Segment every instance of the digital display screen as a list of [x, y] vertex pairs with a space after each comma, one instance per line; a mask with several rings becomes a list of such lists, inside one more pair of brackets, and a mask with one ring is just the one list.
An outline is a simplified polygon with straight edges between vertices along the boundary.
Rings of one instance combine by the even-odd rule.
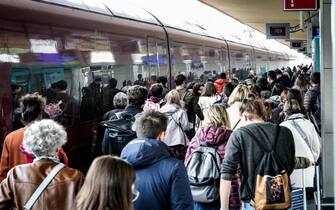
[[301, 48], [302, 47], [302, 43], [300, 42], [293, 42], [292, 45], [292, 47], [297, 48]]
[[270, 27], [270, 32], [271, 36], [285, 36], [286, 32], [286, 27], [282, 26], [283, 27]]
[[289, 39], [290, 32], [289, 31], [290, 24], [288, 23], [267, 23], [266, 26], [266, 31], [267, 39]]

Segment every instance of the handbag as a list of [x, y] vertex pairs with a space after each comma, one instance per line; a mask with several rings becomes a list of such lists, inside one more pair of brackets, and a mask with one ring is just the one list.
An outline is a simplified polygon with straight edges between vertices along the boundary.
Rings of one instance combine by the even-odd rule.
[[24, 206], [24, 210], [30, 210], [34, 204], [46, 188], [53, 179], [65, 166], [63, 163], [60, 163], [56, 165], [42, 182], [35, 191], [29, 199]]

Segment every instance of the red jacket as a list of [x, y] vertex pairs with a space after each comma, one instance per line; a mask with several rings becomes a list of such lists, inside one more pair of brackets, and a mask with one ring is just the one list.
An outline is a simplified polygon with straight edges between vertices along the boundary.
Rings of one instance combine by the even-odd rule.
[[219, 79], [215, 81], [214, 84], [215, 88], [217, 93], [221, 93], [223, 89], [224, 85], [225, 85], [229, 82], [227, 80], [223, 79]]

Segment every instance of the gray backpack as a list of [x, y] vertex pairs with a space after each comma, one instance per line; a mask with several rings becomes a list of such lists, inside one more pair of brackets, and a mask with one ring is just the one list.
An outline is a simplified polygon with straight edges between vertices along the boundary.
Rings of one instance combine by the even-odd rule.
[[188, 175], [191, 190], [194, 201], [200, 203], [209, 203], [219, 199], [220, 170], [221, 159], [214, 146], [210, 146], [206, 145], [198, 140], [199, 147], [192, 152], [188, 159], [186, 163], [186, 168]]

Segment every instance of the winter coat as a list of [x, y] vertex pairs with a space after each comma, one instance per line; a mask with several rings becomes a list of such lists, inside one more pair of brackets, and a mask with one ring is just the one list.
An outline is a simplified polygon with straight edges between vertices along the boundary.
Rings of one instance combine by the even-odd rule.
[[[222, 127], [208, 126], [210, 127], [206, 127], [199, 130], [196, 135], [192, 140], [188, 148], [185, 158], [185, 162], [186, 162], [193, 151], [199, 147], [198, 143], [196, 142], [199, 140], [205, 143], [210, 146], [215, 146], [217, 147], [217, 151], [221, 158], [222, 160], [224, 157], [227, 143], [232, 131]], [[238, 192], [239, 185], [237, 176], [235, 176], [232, 180], [232, 184], [230, 196], [230, 205], [228, 205], [232, 208], [239, 208], [240, 206], [239, 191]]]
[[319, 94], [320, 96], [320, 85], [316, 85], [312, 87], [306, 92], [306, 93], [304, 97], [304, 106], [306, 111], [309, 112], [314, 112], [317, 110], [314, 110], [314, 106], [316, 103], [316, 101]]
[[121, 154], [121, 158], [125, 159], [134, 167], [136, 174], [135, 188], [139, 191], [139, 198], [134, 203], [134, 210], [193, 210], [193, 201], [191, 193], [186, 170], [182, 162], [176, 159], [171, 157], [169, 147], [164, 143], [155, 139], [135, 139], [128, 144], [123, 150]]
[[181, 145], [185, 145], [185, 146], [189, 144], [189, 140], [186, 135], [184, 131], [189, 129], [189, 124], [187, 115], [186, 111], [182, 109], [182, 108], [175, 104], [165, 104], [159, 111], [167, 115], [168, 119], [168, 125], [165, 134], [165, 138], [164, 142], [169, 146]]
[[[303, 157], [307, 158], [315, 163], [317, 161], [320, 155], [321, 149], [321, 143], [320, 137], [317, 132], [313, 124], [309, 120], [305, 118], [303, 114], [297, 113], [299, 114], [293, 114], [289, 116], [287, 120], [279, 124], [288, 128], [292, 133], [294, 140], [296, 153], [296, 157]], [[311, 166], [304, 170], [305, 174], [305, 187], [313, 187], [313, 181], [315, 173], [315, 166]], [[295, 187], [302, 187], [302, 169], [297, 169], [293, 171], [291, 176], [291, 180]], [[299, 125], [307, 137], [308, 141], [308, 145], [297, 130], [292, 123], [293, 120]]]
[[216, 93], [221, 93], [223, 89], [224, 85], [225, 85], [229, 82], [227, 80], [223, 79], [218, 79], [214, 82], [215, 90], [216, 88]]

